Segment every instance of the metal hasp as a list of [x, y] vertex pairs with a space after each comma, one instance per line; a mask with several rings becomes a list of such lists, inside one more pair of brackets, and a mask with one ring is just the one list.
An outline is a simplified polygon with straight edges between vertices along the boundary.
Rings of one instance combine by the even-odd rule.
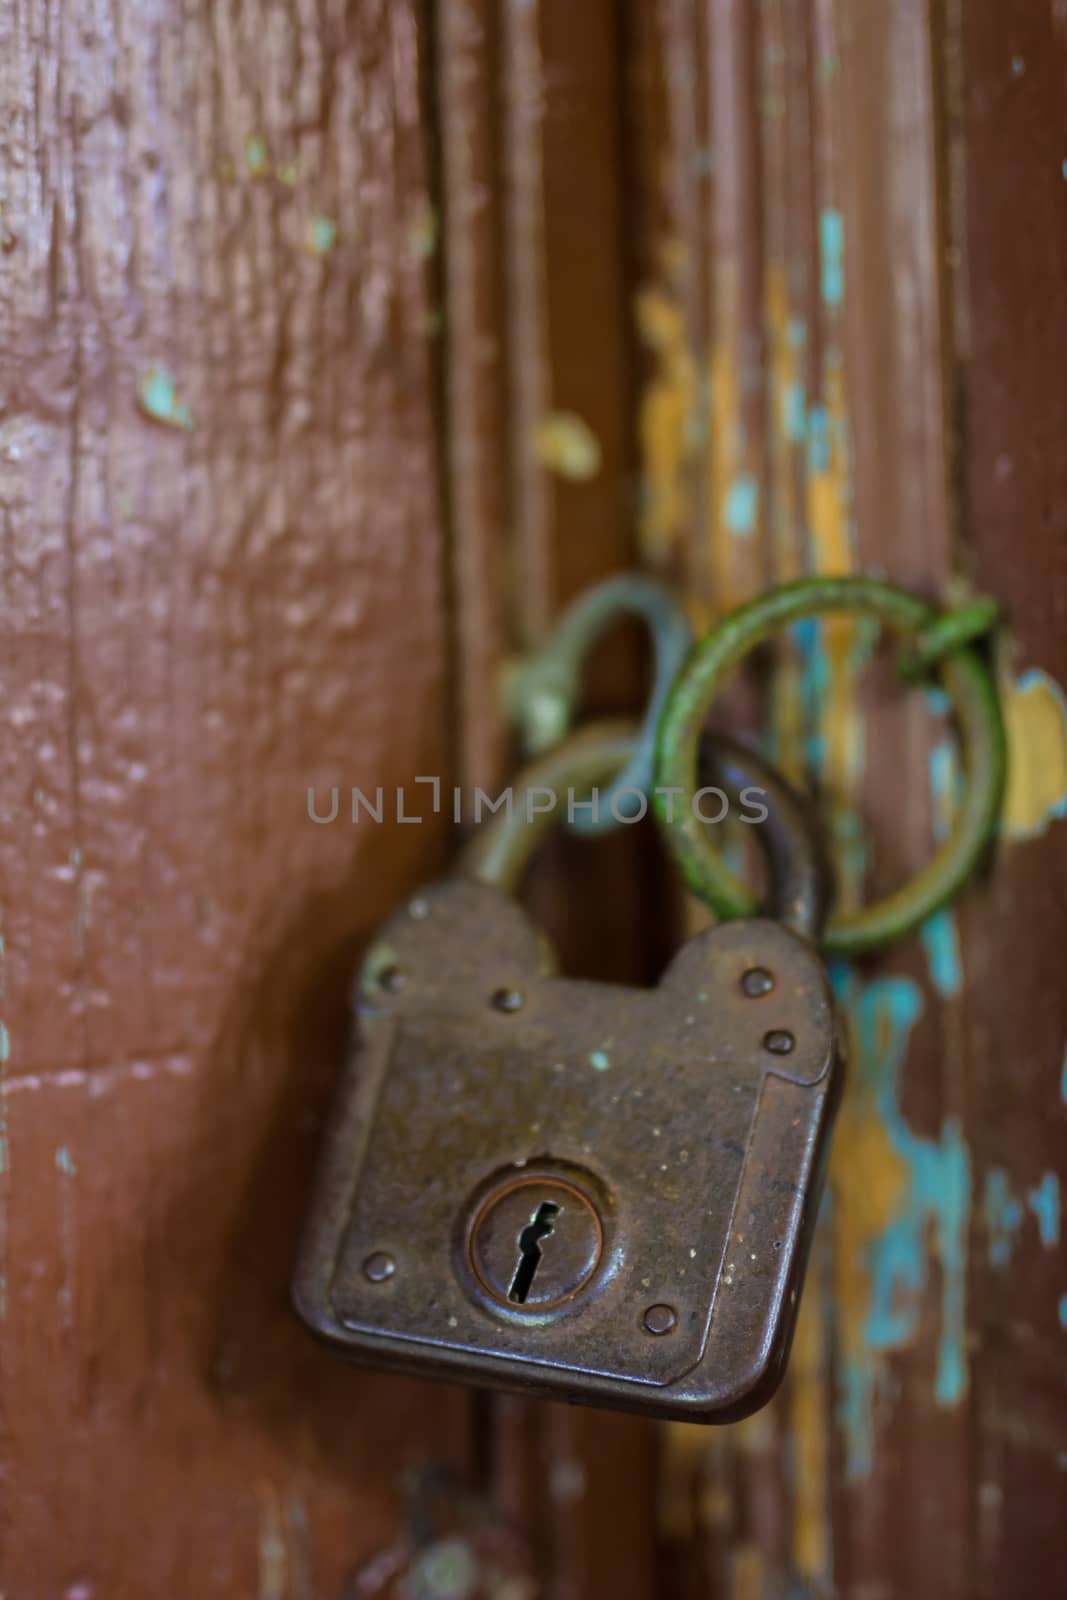
[[808, 942], [771, 919], [747, 919], [705, 930], [682, 947], [655, 989], [632, 989], [559, 977], [551, 950], [519, 904], [492, 884], [455, 876], [427, 889], [388, 922], [366, 959], [358, 988], [358, 1028], [326, 1146], [293, 1287], [298, 1308], [311, 1327], [355, 1358], [421, 1373], [676, 1418], [712, 1422], [734, 1420], [765, 1402], [781, 1377], [790, 1339], [842, 1065], [833, 1002], [823, 966]]

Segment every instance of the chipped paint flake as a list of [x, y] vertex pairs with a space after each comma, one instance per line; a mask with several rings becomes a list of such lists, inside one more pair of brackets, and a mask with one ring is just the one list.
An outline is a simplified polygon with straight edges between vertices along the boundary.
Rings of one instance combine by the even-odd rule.
[[1044, 1249], [1053, 1249], [1058, 1245], [1060, 1236], [1060, 1200], [1059, 1179], [1056, 1173], [1048, 1171], [1043, 1174], [1039, 1184], [1028, 1192], [1027, 1205], [1037, 1220], [1040, 1240]]
[[951, 908], [946, 907], [926, 919], [921, 928], [920, 934], [932, 983], [943, 998], [954, 998], [961, 993], [963, 980], [959, 938], [955, 916]]
[[725, 523], [731, 534], [738, 537], [749, 537], [755, 531], [759, 504], [759, 484], [753, 476], [746, 474], [738, 477], [728, 486], [723, 511]]
[[791, 443], [801, 443], [805, 437], [805, 425], [806, 405], [804, 387], [798, 380], [789, 380], [781, 390], [781, 431]]
[[162, 367], [151, 367], [142, 377], [139, 389], [139, 397], [142, 410], [152, 419], [164, 425], [191, 432], [195, 425], [190, 409], [178, 396], [176, 379], [173, 373]]
[[728, 257], [716, 267], [715, 293], [717, 336], [711, 355], [708, 376], [708, 417], [707, 504], [709, 509], [714, 590], [720, 613], [749, 597], [753, 583], [750, 553], [739, 554], [754, 524], [756, 508], [751, 488], [763, 481], [766, 452], [764, 439], [746, 425], [747, 397], [759, 377], [755, 353], [742, 328], [742, 302], [739, 263]]
[[991, 1266], [1002, 1270], [1008, 1265], [1020, 1240], [1027, 1209], [1034, 1216], [1042, 1249], [1051, 1250], [1058, 1246], [1061, 1232], [1061, 1200], [1059, 1177], [1052, 1171], [1045, 1171], [1037, 1184], [1026, 1192], [1025, 1202], [1014, 1193], [1009, 1175], [1000, 1167], [990, 1167], [985, 1176], [983, 1205], [988, 1257]]
[[968, 1377], [965, 1335], [965, 1289], [968, 1222], [971, 1198], [971, 1159], [957, 1117], [945, 1117], [937, 1140], [914, 1134], [900, 1111], [901, 1078], [910, 1038], [923, 1009], [921, 991], [910, 978], [886, 977], [865, 984], [850, 967], [838, 967], [834, 980], [849, 1022], [854, 1070], [835, 1137], [833, 1163], [835, 1232], [844, 1368], [839, 1414], [846, 1433], [848, 1477], [855, 1480], [868, 1474], [873, 1457], [875, 1398], [884, 1385], [886, 1355], [911, 1344], [918, 1331], [921, 1300], [931, 1277], [930, 1256], [936, 1253], [940, 1286], [940, 1334], [932, 1390], [937, 1405], [956, 1405], [966, 1393]]
[[601, 450], [599, 440], [587, 422], [576, 413], [561, 410], [549, 413], [536, 425], [533, 442], [536, 458], [543, 467], [566, 479], [574, 481], [588, 481], [596, 476], [601, 467]]
[[254, 178], [263, 178], [269, 173], [270, 165], [268, 148], [265, 140], [261, 134], [256, 133], [248, 135], [245, 145], [245, 161], [248, 172]]
[[819, 222], [820, 274], [821, 293], [824, 303], [829, 307], [837, 309], [844, 299], [844, 227], [842, 213], [834, 208], [825, 208], [821, 213]]
[[687, 345], [684, 314], [678, 299], [669, 289], [651, 286], [637, 293], [634, 313], [640, 339], [653, 354], [655, 368], [641, 398], [639, 420], [643, 489], [639, 533], [642, 552], [651, 563], [661, 563], [686, 527], [689, 505], [684, 476], [685, 463], [700, 441], [699, 396], [696, 364]]
[[1044, 834], [1052, 821], [1067, 816], [1067, 699], [1061, 686], [1042, 670], [1032, 668], [1015, 681], [1002, 682], [1001, 691], [1009, 748], [1009, 771], [1001, 825], [1002, 832], [1009, 838], [1025, 839]]
[[984, 1185], [983, 1208], [989, 1264], [996, 1268], [1004, 1268], [1011, 1259], [1024, 1214], [1022, 1203], [1013, 1196], [1007, 1174], [997, 1166], [987, 1170]]
[[309, 219], [305, 232], [305, 247], [308, 253], [321, 257], [327, 255], [336, 243], [338, 235], [338, 225], [334, 219], [325, 215], [316, 215]]

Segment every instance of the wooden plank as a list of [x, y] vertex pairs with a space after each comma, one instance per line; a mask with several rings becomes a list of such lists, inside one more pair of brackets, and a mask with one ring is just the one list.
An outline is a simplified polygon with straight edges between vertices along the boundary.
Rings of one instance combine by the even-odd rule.
[[975, 1400], [974, 1595], [1037, 1596], [1062, 1588], [1067, 1568], [1067, 1528], [1062, 1514], [1067, 1416], [1063, 1383], [1063, 1346], [1067, 1324], [1060, 1206], [1064, 1186], [1067, 1000], [1063, 978], [1062, 935], [1067, 877], [1067, 833], [1061, 820], [1067, 792], [1067, 628], [1067, 385], [1067, 330], [1062, 309], [1067, 260], [1067, 180], [1061, 118], [1067, 84], [1067, 15], [1062, 7], [1029, 3], [1006, 9], [959, 6], [948, 40], [955, 68], [954, 173], [959, 193], [953, 242], [961, 309], [958, 384], [963, 495], [969, 558], [978, 585], [1002, 599], [1011, 626], [1001, 665], [1013, 760], [1002, 846], [985, 903], [966, 911], [965, 936], [975, 971], [964, 1024], [972, 1112], [975, 1216], [971, 1262], [971, 1371]]
[[454, 1465], [466, 1459], [467, 1402], [450, 1391], [349, 1371], [316, 1347], [289, 1309], [286, 1286], [320, 1118], [341, 1045], [351, 959], [387, 909], [440, 862], [440, 825], [400, 828], [309, 820], [306, 789], [394, 786], [443, 769], [445, 635], [424, 258], [432, 242], [418, 93], [419, 42], [410, 5], [313, 9], [299, 4], [71, 9], [24, 0], [0, 21], [5, 128], [0, 336], [4, 392], [0, 444], [8, 761], [4, 766], [3, 1205], [4, 1315], [0, 1330], [6, 1460], [2, 1585], [9, 1593], [288, 1596], [332, 1593], [403, 1524], [406, 1472], [428, 1458]]

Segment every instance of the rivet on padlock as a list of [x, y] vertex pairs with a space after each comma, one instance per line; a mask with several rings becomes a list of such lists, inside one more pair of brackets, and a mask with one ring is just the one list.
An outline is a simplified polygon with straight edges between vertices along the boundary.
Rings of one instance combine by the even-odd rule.
[[[768, 815], [756, 833], [769, 858], [775, 916], [719, 925], [686, 942], [655, 988], [633, 989], [559, 977], [548, 943], [512, 897], [548, 815], [527, 822], [522, 792], [475, 835], [459, 873], [425, 889], [386, 925], [366, 958], [360, 980], [358, 1030], [328, 1138], [294, 1285], [298, 1307], [311, 1326], [355, 1358], [437, 1375], [694, 1420], [729, 1420], [763, 1402], [781, 1376], [839, 1081], [840, 1051], [830, 986], [810, 942], [820, 927], [825, 890], [816, 849], [788, 790], [750, 754], [723, 743], [708, 749], [708, 778], [736, 794], [745, 784], [763, 788]], [[618, 772], [634, 748], [631, 728], [589, 728], [526, 772], [525, 783], [587, 790]]]

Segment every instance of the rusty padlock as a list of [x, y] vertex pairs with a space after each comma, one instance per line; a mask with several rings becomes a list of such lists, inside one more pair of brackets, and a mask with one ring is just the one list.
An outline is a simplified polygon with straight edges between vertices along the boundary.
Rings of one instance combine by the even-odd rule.
[[731, 1421], [763, 1404], [778, 1382], [789, 1346], [842, 1064], [830, 984], [814, 948], [824, 898], [818, 853], [789, 790], [749, 752], [718, 743], [716, 773], [726, 789], [761, 788], [767, 817], [755, 830], [769, 857], [774, 915], [719, 924], [685, 942], [654, 989], [636, 989], [559, 977], [549, 945], [511, 893], [548, 815], [524, 822], [523, 795], [546, 776], [584, 792], [618, 772], [633, 747], [632, 729], [589, 728], [528, 772], [511, 811], [481, 826], [461, 872], [422, 891], [387, 922], [366, 958], [358, 982], [356, 1035], [327, 1138], [294, 1283], [296, 1305], [311, 1327], [355, 1359], [429, 1375], [695, 1421]]

